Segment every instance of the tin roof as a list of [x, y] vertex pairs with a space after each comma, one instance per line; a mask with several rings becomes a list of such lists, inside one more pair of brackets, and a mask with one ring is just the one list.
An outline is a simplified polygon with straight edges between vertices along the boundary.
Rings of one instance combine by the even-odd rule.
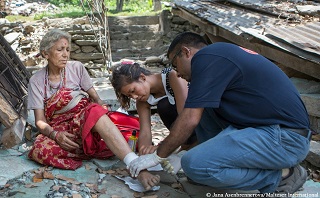
[[175, 0], [175, 7], [172, 12], [197, 25], [210, 37], [220, 37], [232, 42], [238, 44], [256, 51], [270, 59], [275, 61], [281, 64], [311, 76], [320, 80], [320, 14], [320, 3], [313, 1], [305, 1], [301, 2], [297, 0], [282, 1], [268, 0], [232, 0], [228, 1], [200, 0]]

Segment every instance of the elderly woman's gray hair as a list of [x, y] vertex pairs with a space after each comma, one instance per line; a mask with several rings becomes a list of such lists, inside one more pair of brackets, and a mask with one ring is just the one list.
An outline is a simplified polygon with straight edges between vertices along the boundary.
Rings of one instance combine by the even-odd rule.
[[53, 47], [56, 42], [63, 38], [67, 39], [70, 45], [71, 41], [71, 37], [70, 34], [61, 30], [57, 29], [52, 29], [44, 35], [40, 43], [39, 52], [40, 50], [41, 56], [43, 51], [47, 52], [51, 47]]

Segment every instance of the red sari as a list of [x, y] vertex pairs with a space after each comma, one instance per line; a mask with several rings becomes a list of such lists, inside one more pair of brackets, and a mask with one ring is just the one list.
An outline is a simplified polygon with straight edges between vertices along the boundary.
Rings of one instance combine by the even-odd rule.
[[29, 158], [41, 164], [55, 167], [63, 169], [69, 169], [73, 170], [76, 169], [82, 165], [82, 160], [87, 160], [93, 158], [100, 158], [105, 159], [114, 155], [101, 138], [99, 134], [90, 132], [92, 128], [102, 115], [106, 114], [109, 111], [98, 104], [90, 102], [90, 99], [85, 97], [80, 100], [77, 105], [65, 113], [57, 114], [57, 112], [67, 105], [73, 98], [71, 94], [72, 90], [64, 87], [63, 87], [45, 101], [45, 116], [49, 125], [55, 130], [59, 132], [67, 132], [75, 135], [74, 141], [80, 145], [80, 148], [72, 151], [64, 151], [56, 142], [56, 141], [42, 134], [37, 136], [32, 149], [28, 154]]

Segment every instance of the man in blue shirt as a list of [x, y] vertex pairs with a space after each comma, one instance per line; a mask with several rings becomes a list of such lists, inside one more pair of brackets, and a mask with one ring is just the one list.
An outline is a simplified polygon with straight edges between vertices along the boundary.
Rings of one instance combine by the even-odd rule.
[[136, 175], [139, 171], [164, 162], [168, 156], [188, 138], [194, 129], [196, 129], [199, 145], [185, 153], [181, 160], [182, 167], [186, 175], [195, 182], [222, 189], [258, 190], [262, 193], [293, 193], [302, 187], [307, 177], [306, 170], [298, 164], [305, 158], [309, 151], [311, 131], [307, 112], [298, 92], [287, 76], [272, 62], [255, 52], [230, 43], [218, 43], [207, 45], [200, 35], [189, 32], [185, 32], [177, 36], [170, 45], [167, 55], [180, 76], [190, 82], [189, 92], [184, 109], [171, 129], [171, 133], [161, 144], [155, 153], [141, 156], [130, 163], [129, 168], [132, 175]]

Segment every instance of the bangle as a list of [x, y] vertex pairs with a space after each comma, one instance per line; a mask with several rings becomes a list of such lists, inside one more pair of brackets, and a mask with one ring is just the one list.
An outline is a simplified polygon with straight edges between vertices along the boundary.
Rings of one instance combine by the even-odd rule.
[[51, 130], [53, 131], [49, 132], [48, 137], [52, 139], [51, 136], [52, 133], [56, 131], [55, 130]]
[[61, 131], [55, 131], [54, 136], [54, 138], [52, 139], [56, 140], [57, 136], [60, 132]]

